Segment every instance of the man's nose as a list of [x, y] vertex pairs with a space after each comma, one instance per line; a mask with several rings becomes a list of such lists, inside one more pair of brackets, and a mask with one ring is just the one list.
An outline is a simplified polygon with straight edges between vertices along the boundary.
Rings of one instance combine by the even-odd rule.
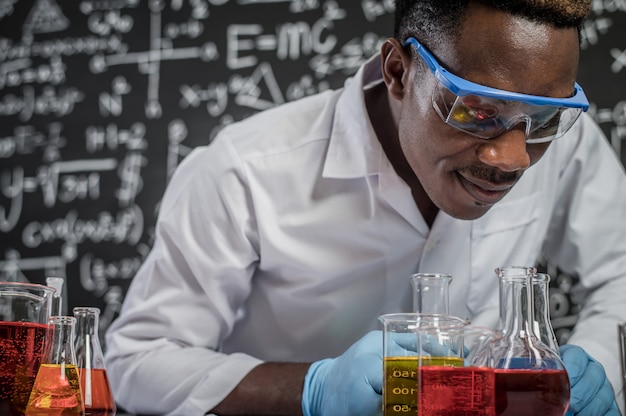
[[530, 156], [527, 151], [525, 124], [521, 123], [514, 128], [494, 138], [486, 140], [479, 145], [478, 152], [478, 156], [481, 161], [486, 164], [497, 168], [505, 172], [512, 172], [527, 169], [530, 165]]

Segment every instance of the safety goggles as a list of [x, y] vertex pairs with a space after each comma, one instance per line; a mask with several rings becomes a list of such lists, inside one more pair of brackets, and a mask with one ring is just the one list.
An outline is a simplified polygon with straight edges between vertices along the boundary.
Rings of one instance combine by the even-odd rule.
[[526, 143], [544, 143], [560, 137], [568, 131], [583, 111], [588, 109], [589, 103], [581, 87], [575, 82], [575, 94], [568, 98], [558, 98], [530, 95], [497, 89], [471, 82], [455, 75], [443, 68], [434, 56], [415, 38], [410, 37], [405, 41], [404, 46], [412, 45], [439, 82], [433, 93], [432, 100], [433, 107], [445, 123], [469, 134], [485, 139], [497, 137], [520, 123], [525, 123]]

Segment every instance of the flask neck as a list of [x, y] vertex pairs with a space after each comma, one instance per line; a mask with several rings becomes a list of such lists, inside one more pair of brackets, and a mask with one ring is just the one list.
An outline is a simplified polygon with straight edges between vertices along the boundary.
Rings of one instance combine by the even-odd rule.
[[498, 272], [498, 276], [500, 280], [500, 331], [504, 337], [525, 338], [536, 337], [533, 326], [534, 321], [533, 300], [532, 275], [532, 268], [515, 268], [516, 270], [504, 272]]
[[48, 333], [48, 337], [46, 343], [46, 354], [43, 362], [50, 364], [76, 364], [76, 358], [73, 344], [74, 340], [74, 333], [76, 321], [74, 317], [64, 316], [52, 316], [49, 321], [50, 329]]
[[80, 368], [93, 369], [105, 369], [103, 353], [100, 343], [98, 331], [100, 309], [95, 307], [76, 307], [72, 310], [77, 321], [75, 344], [77, 363]]
[[99, 309], [92, 307], [82, 307], [80, 308], [74, 308], [73, 312], [76, 319], [76, 330], [77, 334], [85, 335], [89, 335], [98, 338], [99, 314]]
[[532, 280], [534, 307], [534, 329], [535, 333], [540, 339], [544, 343], [554, 351], [558, 353], [558, 343], [551, 323], [550, 314], [550, 302], [549, 289], [550, 275], [543, 273], [537, 273]]

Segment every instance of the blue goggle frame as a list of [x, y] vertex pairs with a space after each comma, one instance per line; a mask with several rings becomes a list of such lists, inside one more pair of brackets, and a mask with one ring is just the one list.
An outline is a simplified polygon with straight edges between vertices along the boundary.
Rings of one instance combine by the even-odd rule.
[[426, 48], [426, 47], [413, 37], [409, 37], [405, 42], [404, 46], [413, 45], [415, 49], [425, 62], [437, 80], [453, 93], [460, 96], [471, 95], [477, 95], [505, 100], [516, 101], [532, 105], [548, 105], [572, 108], [579, 108], [586, 112], [589, 107], [589, 103], [583, 90], [577, 82], [574, 85], [575, 94], [568, 98], [557, 98], [524, 94], [493, 88], [469, 81], [458, 76], [446, 70]]
[[[539, 143], [549, 141], [561, 136], [571, 127], [582, 111], [587, 111], [589, 104], [584, 92], [578, 83], [574, 83], [574, 94], [567, 98], [560, 98], [532, 95], [503, 90], [486, 86], [466, 80], [448, 71], [438, 61], [422, 44], [413, 37], [409, 37], [404, 43], [405, 47], [411, 45], [425, 62], [440, 85], [456, 96], [456, 101], [451, 105], [447, 102], [455, 98], [444, 99], [441, 92], [434, 91], [433, 96], [433, 105], [445, 123], [475, 136], [488, 139], [498, 136], [522, 121], [527, 123], [526, 134], [528, 143]], [[522, 111], [518, 114], [511, 114], [508, 108], [499, 115], [497, 111], [493, 117], [475, 118], [467, 122], [455, 120], [455, 115], [450, 113], [459, 109], [468, 111], [462, 116], [473, 117], [474, 109], [459, 102], [459, 98], [472, 96], [476, 98], [492, 109], [504, 109], [503, 104], [508, 103], [512, 104], [517, 103]], [[545, 126], [554, 129], [554, 133], [543, 136], [537, 136]], [[555, 128], [554, 123], [558, 124], [560, 118], [563, 125]]]

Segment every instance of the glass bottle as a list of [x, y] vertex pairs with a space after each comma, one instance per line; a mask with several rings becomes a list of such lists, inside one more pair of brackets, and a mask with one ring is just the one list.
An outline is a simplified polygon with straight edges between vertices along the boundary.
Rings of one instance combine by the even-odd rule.
[[73, 342], [76, 318], [68, 316], [52, 316], [49, 321], [50, 327], [46, 341], [45, 352], [34, 383], [26, 409], [25, 416], [75, 416], [73, 415], [84, 416], [84, 408], [81, 395], [79, 377]]
[[552, 350], [558, 354], [558, 343], [551, 323], [550, 314], [550, 303], [549, 290], [550, 276], [545, 273], [536, 273], [533, 277], [534, 316], [534, 327], [535, 333], [540, 339], [544, 343], [549, 346]]
[[500, 331], [502, 336], [494, 346], [494, 361], [496, 380], [496, 414], [507, 416], [525, 416], [531, 414], [540, 414], [546, 416], [564, 416], [569, 403], [569, 380], [563, 363], [558, 355], [535, 334], [534, 323], [533, 279], [537, 269], [532, 267], [501, 267], [495, 270], [499, 279], [500, 301]]
[[75, 344], [82, 393], [86, 416], [114, 416], [116, 412], [116, 406], [108, 378], [98, 332], [100, 309], [95, 307], [74, 307], [73, 314], [77, 321]]
[[445, 315], [449, 315], [449, 286], [452, 280], [452, 276], [446, 274], [432, 273], [417, 273], [412, 275], [411, 280], [413, 291], [413, 311], [417, 313], [440, 314]]

